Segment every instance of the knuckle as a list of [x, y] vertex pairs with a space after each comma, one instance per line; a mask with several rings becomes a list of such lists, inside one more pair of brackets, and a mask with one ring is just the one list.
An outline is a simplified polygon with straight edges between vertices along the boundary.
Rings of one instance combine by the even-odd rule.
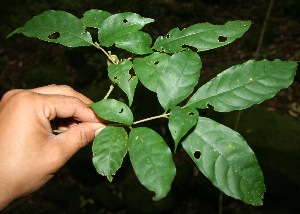
[[2, 101], [10, 101], [14, 103], [14, 105], [21, 105], [29, 102], [30, 104], [34, 98], [35, 97], [33, 92], [28, 91], [24, 90], [12, 90], [6, 93], [5, 93], [2, 99]]
[[1, 100], [3, 100], [1, 101], [7, 100], [20, 91], [18, 89], [14, 89], [9, 91], [8, 91], [3, 95]]

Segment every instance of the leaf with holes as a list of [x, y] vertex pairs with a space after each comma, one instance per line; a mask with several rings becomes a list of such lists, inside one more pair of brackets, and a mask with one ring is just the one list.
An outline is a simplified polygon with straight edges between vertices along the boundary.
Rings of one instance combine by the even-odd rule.
[[150, 90], [156, 93], [160, 77], [164, 68], [167, 64], [170, 57], [168, 54], [160, 53], [156, 52], [152, 54], [143, 58], [135, 58], [133, 62], [134, 66], [134, 70], [137, 76], [143, 85]]
[[208, 104], [212, 105], [216, 111], [223, 112], [228, 112], [230, 111], [244, 109], [251, 106], [251, 105], [260, 103], [265, 100], [271, 98], [280, 90], [287, 87], [291, 84], [296, 73], [297, 66], [297, 62], [276, 60], [274, 61], [266, 61], [268, 60], [256, 61], [251, 60], [243, 64], [234, 66], [222, 72], [213, 79], [198, 89], [198, 91], [191, 97], [186, 105], [187, 106], [203, 109], [203, 108], [207, 108]]
[[202, 173], [218, 188], [226, 194], [237, 199], [239, 199], [249, 204], [256, 205], [262, 205], [262, 199], [265, 192], [264, 180], [262, 172], [254, 153], [242, 137], [236, 132], [225, 126], [205, 117], [199, 117], [197, 125], [193, 131], [182, 143], [183, 147], [196, 164]]
[[123, 36], [115, 42], [116, 47], [121, 48], [136, 54], [149, 54], [153, 52], [151, 48], [150, 47], [152, 44], [152, 39], [150, 35], [144, 32], [138, 31], [136, 32], [129, 33]]
[[202, 64], [198, 54], [190, 50], [180, 52], [172, 55], [160, 73], [161, 73], [160, 78], [156, 81], [158, 81], [157, 92], [158, 99], [163, 108], [167, 110], [175, 106], [189, 95], [190, 95], [194, 88], [197, 84], [200, 76], [200, 71]]
[[107, 120], [127, 125], [131, 125], [133, 122], [133, 115], [129, 107], [125, 104], [121, 102], [114, 99], [105, 99], [100, 101], [89, 105], [98, 116], [106, 120]]
[[172, 153], [170, 149], [164, 140], [161, 136], [151, 129], [143, 127], [133, 128], [129, 135], [129, 140], [128, 142], [130, 159], [134, 170], [140, 182], [146, 187], [150, 190], [155, 192], [154, 200], [158, 200], [166, 196], [170, 190], [172, 182], [176, 173], [176, 169], [172, 157]]
[[172, 136], [174, 140], [175, 146], [174, 150], [175, 152], [179, 143], [179, 142], [184, 135], [186, 135], [189, 130], [195, 126], [198, 120], [198, 118], [199, 114], [197, 110], [193, 108], [187, 108], [175, 107], [171, 109], [170, 113], [168, 126]]
[[108, 68], [108, 74], [109, 78], [121, 88], [126, 94], [128, 98], [129, 102], [129, 106], [132, 104], [135, 90], [138, 82], [138, 78], [136, 76], [132, 76], [129, 72], [133, 65], [132, 64], [130, 60], [124, 60], [124, 61], [118, 64], [110, 64]]
[[121, 13], [113, 15], [107, 18], [103, 23], [99, 29], [98, 39], [99, 39], [101, 45], [107, 47], [111, 46], [115, 43], [122, 40], [123, 37], [130, 33], [136, 32], [142, 29], [145, 25], [154, 21], [153, 19], [147, 18], [142, 17], [135, 13], [127, 12], [125, 13]]
[[181, 51], [187, 48], [184, 46], [191, 46], [198, 49], [198, 51], [204, 51], [220, 47], [228, 44], [232, 42], [236, 39], [241, 37], [249, 28], [252, 22], [249, 21], [230, 21], [222, 25], [214, 25], [210, 23], [201, 23], [190, 26], [186, 28], [181, 31], [177, 28], [172, 29], [166, 36], [162, 36], [158, 37], [154, 44], [153, 49], [164, 52], [169, 53], [173, 53]]
[[92, 9], [88, 11], [87, 11], [83, 14], [83, 18], [81, 18], [81, 20], [86, 27], [90, 27], [99, 28], [101, 27], [105, 19], [106, 20], [109, 16], [113, 15], [111, 13], [101, 10]]
[[108, 126], [101, 130], [100, 133], [94, 138], [92, 149], [93, 153], [93, 157], [92, 161], [94, 166], [99, 174], [106, 176], [109, 181], [113, 180], [112, 176], [116, 174], [116, 172], [121, 166], [124, 158], [127, 152], [127, 147], [128, 137], [127, 133], [124, 128], [120, 127]]
[[22, 33], [26, 36], [30, 37], [34, 37], [50, 42], [59, 43], [66, 46], [71, 47], [85, 46], [89, 46], [93, 45], [92, 39], [90, 33], [86, 32], [85, 27], [81, 20], [69, 13], [62, 11], [56, 11], [50, 10], [43, 13], [39, 15], [34, 17], [25, 24], [24, 26], [17, 29], [6, 37], [9, 37], [16, 33]]

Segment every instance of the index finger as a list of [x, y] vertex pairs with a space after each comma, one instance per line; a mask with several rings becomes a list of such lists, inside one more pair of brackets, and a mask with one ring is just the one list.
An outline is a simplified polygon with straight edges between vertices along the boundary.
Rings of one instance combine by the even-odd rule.
[[30, 90], [34, 92], [42, 94], [46, 94], [50, 95], [52, 94], [70, 96], [75, 97], [81, 100], [82, 100], [84, 103], [89, 104], [93, 102], [88, 98], [82, 94], [76, 91], [72, 88], [70, 86], [64, 85], [57, 85], [54, 84], [50, 85], [37, 88], [31, 89]]
[[83, 122], [102, 122], [102, 119], [97, 116], [90, 107], [89, 107], [81, 100], [80, 99], [73, 96], [57, 95], [42, 95], [44, 96], [43, 103], [43, 113], [45, 117], [46, 118], [50, 121], [54, 119], [55, 118], [73, 118], [78, 121]]

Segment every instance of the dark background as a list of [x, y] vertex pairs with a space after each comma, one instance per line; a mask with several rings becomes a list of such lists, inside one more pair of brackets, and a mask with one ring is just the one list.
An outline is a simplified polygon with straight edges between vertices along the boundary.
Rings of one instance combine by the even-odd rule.
[[[270, 1], [260, 0], [247, 1], [227, 0], [146, 0], [142, 1], [134, 0], [101, 0], [83, 0], [79, 1], [67, 0], [38, 1], [28, 0], [0, 0], [0, 95], [13, 88], [30, 88], [50, 84], [68, 84], [96, 101], [104, 96], [109, 87], [106, 70], [106, 58], [97, 49], [89, 47], [67, 48], [61, 45], [49, 43], [19, 35], [4, 39], [10, 32], [23, 25], [34, 16], [50, 9], [67, 11], [79, 17], [88, 9], [99, 9], [114, 13], [130, 11], [157, 20], [144, 28], [154, 39], [175, 27], [183, 28], [196, 23], [207, 22], [222, 24], [230, 20], [251, 20], [253, 23], [249, 31], [241, 38], [229, 45], [217, 49], [199, 53], [203, 63], [200, 83], [204, 83], [223, 70], [238, 63], [242, 63], [256, 56], [259, 40]], [[127, 157], [112, 183], [96, 173], [91, 161], [91, 146], [87, 146], [70, 160], [47, 185], [31, 196], [17, 201], [3, 213], [218, 213], [220, 206], [219, 199], [220, 193], [198, 170], [186, 154], [180, 148], [174, 156], [177, 172], [170, 194], [164, 199], [155, 203], [151, 199], [153, 194], [140, 185], [133, 172]], [[238, 130], [247, 141], [256, 154], [265, 176], [266, 192], [263, 206], [255, 207], [223, 195], [222, 213], [300, 213], [299, 203], [300, 185], [300, 75], [298, 70], [294, 83], [287, 89], [281, 91], [272, 99], [243, 111], [238, 124]], [[266, 27], [262, 45], [259, 49], [258, 58], [289, 60], [300, 61], [300, 0], [276, 0], [273, 5]], [[133, 109], [136, 119], [160, 114], [162, 110], [157, 103], [155, 95], [138, 86], [133, 105]], [[233, 128], [237, 123], [237, 112], [218, 114], [209, 109], [200, 113]], [[167, 121], [158, 120], [145, 125], [151, 126], [164, 136], [168, 143], [170, 138], [166, 128]], [[112, 96], [126, 102], [126, 98], [122, 91], [115, 90]]]

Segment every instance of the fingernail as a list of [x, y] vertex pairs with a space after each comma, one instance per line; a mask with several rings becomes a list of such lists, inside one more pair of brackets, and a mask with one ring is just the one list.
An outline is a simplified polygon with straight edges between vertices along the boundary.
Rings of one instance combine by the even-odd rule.
[[99, 134], [101, 130], [105, 128], [106, 127], [102, 127], [98, 129], [95, 131], [95, 137]]

